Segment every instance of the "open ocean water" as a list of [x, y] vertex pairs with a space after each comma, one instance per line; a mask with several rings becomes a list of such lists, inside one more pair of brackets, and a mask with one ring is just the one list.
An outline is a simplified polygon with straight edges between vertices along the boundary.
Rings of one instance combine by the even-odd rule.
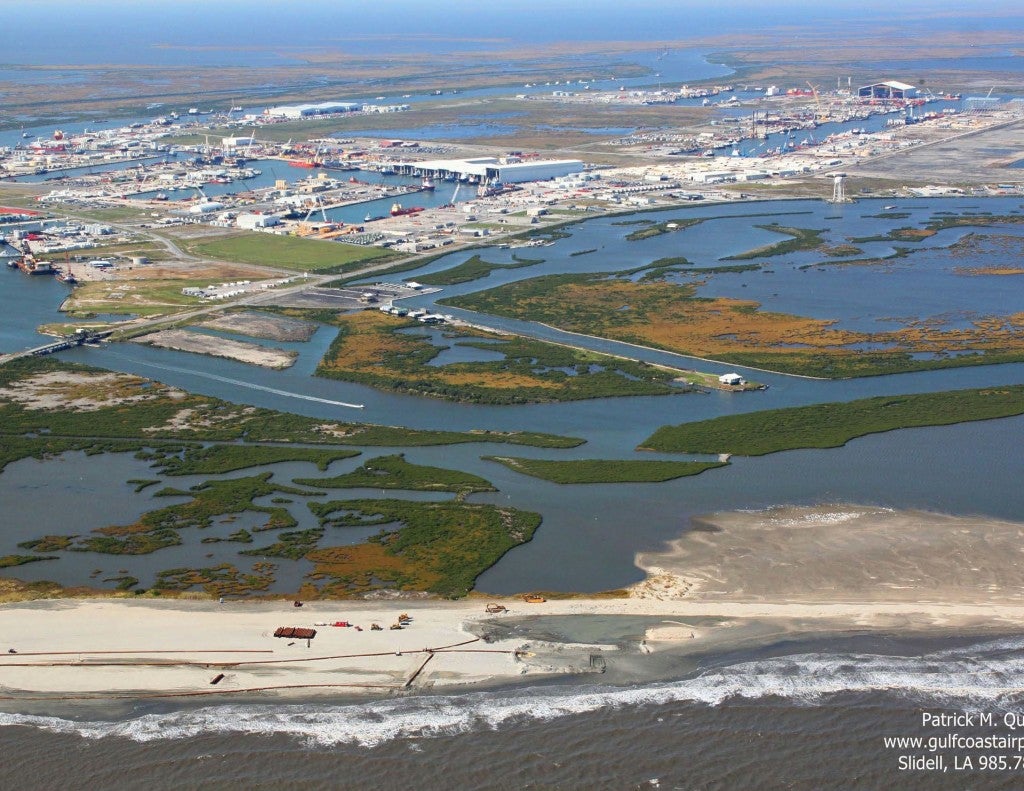
[[[1024, 667], [1024, 636], [977, 641], [848, 638], [717, 658], [686, 679], [621, 687], [563, 684], [440, 696], [425, 695], [370, 702], [225, 705], [173, 710], [136, 710], [109, 720], [98, 716], [0, 715], [5, 758], [0, 768], [0, 787], [26, 789], [143, 787], [156, 791], [202, 788], [408, 789], [444, 786], [455, 789], [722, 789], [1021, 788], [1024, 749], [984, 746], [1024, 733], [1020, 680]], [[942, 761], [943, 769], [900, 769], [901, 758]], [[938, 727], [922, 725], [922, 715], [959, 717], [958, 723]], [[896, 746], [892, 738], [922, 738], [921, 746]]]

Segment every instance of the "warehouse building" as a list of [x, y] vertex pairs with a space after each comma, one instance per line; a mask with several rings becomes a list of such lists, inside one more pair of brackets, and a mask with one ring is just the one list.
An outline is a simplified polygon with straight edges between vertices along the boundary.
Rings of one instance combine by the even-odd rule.
[[362, 109], [362, 105], [358, 103], [346, 102], [325, 102], [313, 104], [287, 105], [268, 108], [264, 111], [265, 115], [282, 118], [295, 119], [358, 111]]
[[584, 171], [584, 162], [577, 160], [542, 160], [526, 162], [518, 161], [505, 161], [495, 158], [486, 157], [460, 160], [433, 160], [395, 164], [396, 171], [405, 175], [426, 176], [439, 180], [455, 180], [476, 183], [504, 183], [508, 184], [551, 179]]
[[896, 81], [885, 81], [861, 87], [858, 92], [859, 98], [890, 100], [903, 100], [916, 98], [917, 90], [915, 86]]

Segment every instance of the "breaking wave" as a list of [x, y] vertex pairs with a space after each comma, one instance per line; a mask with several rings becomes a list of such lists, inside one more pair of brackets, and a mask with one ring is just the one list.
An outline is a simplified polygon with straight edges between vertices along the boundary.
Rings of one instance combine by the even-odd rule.
[[860, 654], [802, 654], [747, 662], [708, 670], [698, 676], [679, 681], [628, 687], [547, 687], [497, 692], [439, 696], [420, 696], [347, 704], [227, 705], [147, 715], [120, 721], [78, 721], [57, 717], [0, 713], [0, 726], [21, 725], [93, 739], [116, 737], [145, 742], [220, 734], [261, 735], [290, 735], [312, 746], [352, 745], [370, 747], [398, 739], [438, 737], [583, 714], [603, 709], [687, 702], [716, 706], [730, 700], [784, 699], [798, 705], [812, 705], [840, 693], [883, 692], [922, 702], [961, 706], [1010, 704], [1024, 692], [1024, 638], [1000, 640], [913, 657]]

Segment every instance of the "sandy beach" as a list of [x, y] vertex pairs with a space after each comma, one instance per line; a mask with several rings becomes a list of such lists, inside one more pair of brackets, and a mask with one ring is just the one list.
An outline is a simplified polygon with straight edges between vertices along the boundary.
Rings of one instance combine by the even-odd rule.
[[[0, 609], [0, 701], [65, 701], [160, 697], [218, 697], [249, 694], [274, 697], [352, 694], [391, 695], [420, 690], [507, 683], [556, 675], [601, 672], [607, 663], [629, 653], [634, 668], [664, 652], [694, 655], [757, 642], [868, 631], [908, 633], [1010, 632], [1024, 624], [1023, 574], [1017, 567], [1022, 525], [866, 507], [844, 506], [712, 515], [662, 553], [637, 557], [649, 577], [629, 590], [629, 597], [552, 599], [542, 603], [475, 597], [455, 602], [426, 599], [311, 601], [298, 608], [287, 602], [128, 599], [46, 600], [7, 604]], [[635, 639], [580, 641], [529, 634], [530, 622], [563, 616], [567, 625], [583, 616], [597, 616], [612, 624], [616, 618], [647, 618]], [[273, 637], [279, 626], [317, 629], [313, 640]], [[390, 628], [404, 612], [411, 619], [401, 631]], [[508, 613], [487, 613], [491, 600], [508, 608]]]

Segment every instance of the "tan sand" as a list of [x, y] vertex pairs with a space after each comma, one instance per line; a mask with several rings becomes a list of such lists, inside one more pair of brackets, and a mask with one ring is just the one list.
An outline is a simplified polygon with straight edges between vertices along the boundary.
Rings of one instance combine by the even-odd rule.
[[264, 347], [257, 344], [227, 339], [186, 330], [165, 330], [136, 337], [133, 341], [171, 349], [221, 357], [259, 366], [278, 369], [291, 367], [298, 353]]

